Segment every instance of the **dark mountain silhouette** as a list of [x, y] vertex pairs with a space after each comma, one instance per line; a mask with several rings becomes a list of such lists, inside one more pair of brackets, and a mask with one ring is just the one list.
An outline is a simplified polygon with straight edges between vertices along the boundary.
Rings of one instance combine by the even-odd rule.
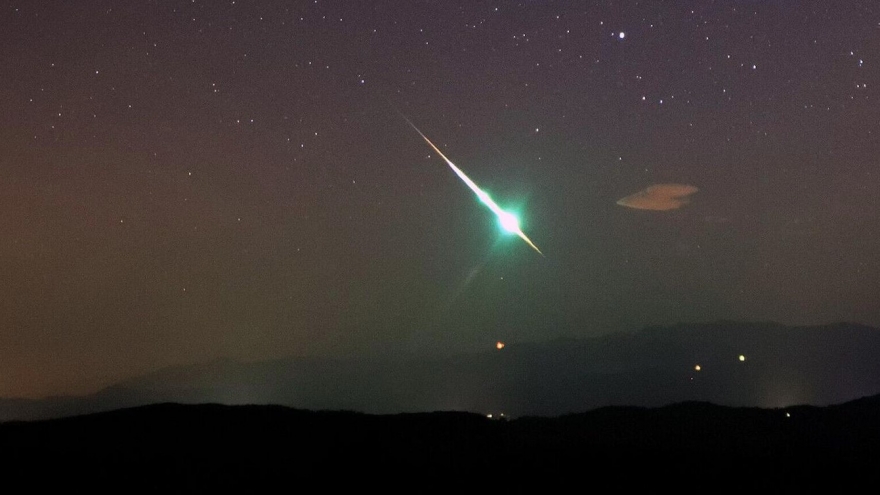
[[640, 487], [654, 492], [663, 487], [726, 493], [736, 491], [834, 491], [875, 478], [880, 460], [880, 397], [876, 396], [834, 406], [799, 406], [783, 409], [733, 408], [698, 402], [681, 403], [654, 409], [612, 406], [574, 415], [493, 420], [477, 414], [448, 412], [389, 415], [372, 415], [350, 412], [312, 412], [276, 406], [240, 406], [163, 404], [54, 420], [0, 423], [0, 457], [7, 486], [25, 486], [31, 491], [57, 486], [119, 491], [209, 489], [309, 488], [382, 487], [382, 491], [431, 492], [446, 486], [470, 492], [479, 487], [519, 491], [556, 490], [584, 487], [602, 492]]
[[0, 400], [0, 420], [52, 418], [164, 402], [186, 403], [275, 404], [311, 410], [347, 410], [378, 414], [453, 410], [521, 416], [551, 416], [581, 412], [611, 405], [654, 407], [685, 401], [703, 401], [723, 405], [773, 408], [798, 404], [823, 405], [839, 403], [880, 392], [880, 330], [851, 323], [809, 327], [791, 327], [775, 324], [721, 322], [650, 328], [631, 334], [614, 334], [596, 338], [507, 345], [504, 349], [442, 358], [331, 359], [297, 358], [251, 363], [222, 360], [207, 364], [172, 368], [124, 382], [87, 397], [54, 398], [36, 401]]

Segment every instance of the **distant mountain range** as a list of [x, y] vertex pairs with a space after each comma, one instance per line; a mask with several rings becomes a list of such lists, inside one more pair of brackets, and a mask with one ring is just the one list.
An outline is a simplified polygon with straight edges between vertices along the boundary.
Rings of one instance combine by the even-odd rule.
[[611, 405], [653, 407], [688, 401], [704, 401], [720, 405], [773, 408], [800, 404], [821, 405], [835, 404], [880, 393], [880, 329], [854, 324], [796, 327], [767, 323], [718, 322], [647, 328], [633, 334], [612, 334], [596, 338], [506, 345], [503, 349], [441, 358], [330, 359], [294, 358], [252, 363], [222, 360], [206, 364], [170, 368], [127, 381], [88, 396], [47, 398], [42, 400], [0, 399], [0, 421], [45, 419], [159, 403], [274, 404], [309, 410], [344, 410], [378, 414], [407, 412], [464, 411], [515, 417], [526, 416], [552, 416], [582, 412]]

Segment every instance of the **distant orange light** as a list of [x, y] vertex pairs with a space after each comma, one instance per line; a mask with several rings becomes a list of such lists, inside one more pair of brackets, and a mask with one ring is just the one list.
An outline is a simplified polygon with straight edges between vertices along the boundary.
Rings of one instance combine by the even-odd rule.
[[697, 372], [701, 371], [701, 367], [698, 363], [694, 368]]
[[496, 348], [499, 350], [504, 348], [505, 347], [505, 343], [501, 341], [497, 341], [496, 344]]

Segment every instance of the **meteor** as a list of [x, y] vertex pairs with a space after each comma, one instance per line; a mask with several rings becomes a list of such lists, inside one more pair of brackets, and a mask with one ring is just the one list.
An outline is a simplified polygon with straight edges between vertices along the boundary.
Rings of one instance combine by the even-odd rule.
[[517, 217], [512, 213], [505, 211], [498, 206], [485, 191], [481, 190], [469, 177], [450, 160], [406, 117], [400, 114], [406, 121], [425, 141], [432, 149], [438, 153], [458, 177], [475, 193], [482, 203], [486, 205], [498, 218], [501, 225], [505, 230], [518, 236], [537, 252], [542, 256], [544, 256], [540, 250], [522, 231]]

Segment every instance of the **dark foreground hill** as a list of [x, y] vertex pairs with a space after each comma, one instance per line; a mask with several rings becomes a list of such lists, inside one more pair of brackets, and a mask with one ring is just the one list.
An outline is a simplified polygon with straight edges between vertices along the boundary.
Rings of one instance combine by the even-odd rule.
[[310, 410], [347, 410], [378, 414], [441, 411], [503, 412], [510, 416], [553, 416], [585, 411], [611, 405], [657, 407], [678, 402], [699, 401], [732, 406], [773, 408], [797, 404], [830, 405], [880, 393], [880, 329], [851, 324], [793, 327], [769, 323], [717, 323], [648, 328], [634, 334], [613, 334], [590, 339], [515, 344], [497, 350], [444, 357], [402, 356], [371, 359], [294, 358], [248, 363], [225, 361], [171, 368], [123, 382], [89, 396], [34, 400], [0, 400], [0, 420], [46, 419], [160, 403], [275, 404]]
[[162, 404], [55, 420], [0, 424], [0, 456], [7, 485], [25, 480], [29, 493], [46, 486], [137, 491], [144, 489], [254, 489], [273, 486], [285, 489], [335, 491], [342, 487], [379, 488], [385, 491], [426, 492], [443, 486], [469, 492], [483, 485], [499, 491], [534, 491], [539, 487], [604, 493], [624, 489], [674, 487], [691, 492], [780, 491], [841, 489], [876, 479], [880, 470], [880, 396], [834, 406], [779, 409], [731, 408], [702, 403], [684, 403], [658, 408], [608, 407], [586, 413], [552, 418], [529, 417], [506, 421], [468, 413], [436, 413], [379, 415], [345, 412], [312, 412], [276, 406], [239, 406]]

